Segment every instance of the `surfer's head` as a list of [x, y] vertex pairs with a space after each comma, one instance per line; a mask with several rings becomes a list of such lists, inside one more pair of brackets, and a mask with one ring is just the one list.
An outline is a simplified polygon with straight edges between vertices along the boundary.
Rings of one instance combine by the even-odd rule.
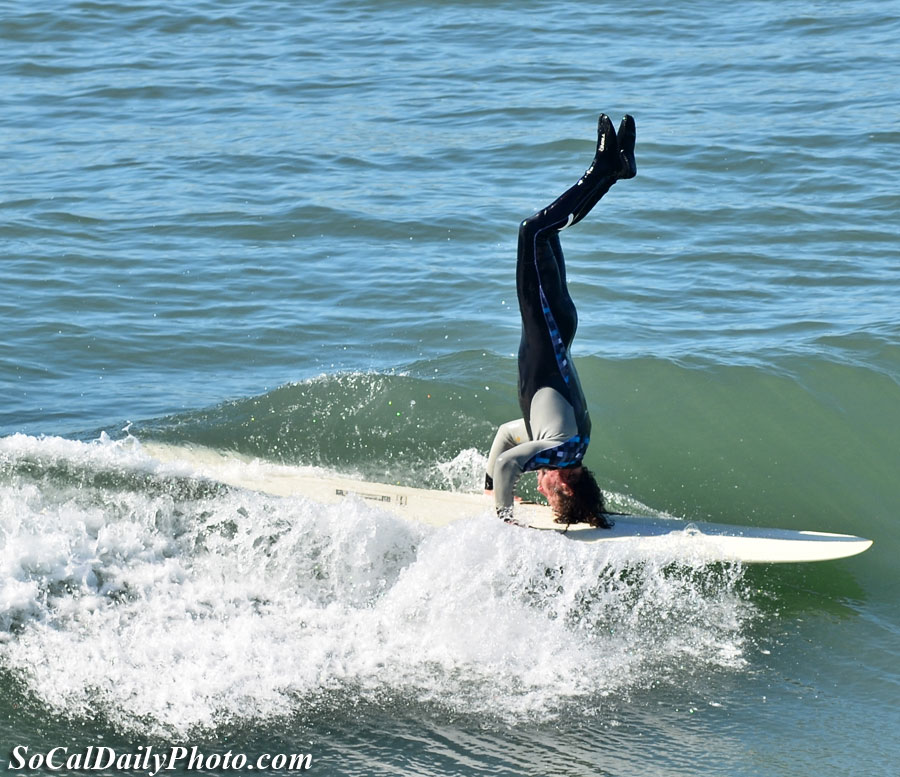
[[590, 470], [582, 466], [555, 469], [542, 469], [538, 471], [538, 491], [545, 496], [559, 523], [575, 523], [586, 522], [598, 527], [609, 528], [610, 524], [605, 516], [605, 501], [601, 490]]

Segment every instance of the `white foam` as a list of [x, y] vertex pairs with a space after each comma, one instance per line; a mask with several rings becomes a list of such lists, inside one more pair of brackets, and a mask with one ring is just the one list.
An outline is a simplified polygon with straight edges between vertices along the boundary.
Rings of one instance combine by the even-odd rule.
[[[0, 625], [8, 636], [0, 645], [0, 662], [23, 678], [32, 692], [53, 708], [88, 715], [99, 709], [122, 729], [180, 735], [227, 720], [265, 720], [349, 694], [373, 701], [396, 695], [422, 703], [438, 703], [459, 712], [512, 718], [553, 714], [567, 704], [595, 707], [606, 696], [656, 682], [674, 665], [738, 667], [741, 663], [742, 629], [751, 611], [736, 592], [737, 571], [711, 585], [697, 569], [678, 574], [657, 558], [635, 573], [635, 561], [555, 536], [511, 528], [486, 516], [435, 530], [409, 523], [356, 500], [328, 507], [300, 498], [278, 498], [240, 490], [188, 493], [144, 456], [136, 443], [104, 440], [91, 444], [17, 436], [0, 442]], [[143, 471], [156, 474], [164, 487], [145, 488], [125, 479], [119, 486], [57, 476], [60, 465], [97, 472]], [[40, 478], [16, 466], [26, 460], [43, 462]]]
[[449, 462], [439, 462], [435, 466], [449, 490], [461, 492], [481, 492], [484, 487], [484, 475], [487, 457], [475, 448], [463, 449]]

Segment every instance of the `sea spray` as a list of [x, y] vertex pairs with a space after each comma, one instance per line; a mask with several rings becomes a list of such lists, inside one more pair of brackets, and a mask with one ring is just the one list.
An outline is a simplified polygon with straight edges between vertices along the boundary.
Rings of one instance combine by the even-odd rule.
[[230, 722], [258, 722], [354, 700], [378, 704], [390, 699], [513, 721], [595, 710], [609, 698], [663, 682], [677, 674], [743, 666], [744, 628], [754, 609], [741, 593], [739, 567], [685, 567], [666, 557], [639, 558], [505, 525], [484, 514], [437, 530], [411, 523], [355, 499], [327, 507], [302, 497], [278, 498], [243, 489], [216, 487], [183, 469], [153, 462], [134, 441], [88, 443], [21, 437], [4, 439], [0, 455], [0, 499], [3, 505], [0, 616], [5, 635], [0, 660], [46, 706], [73, 715], [103, 714], [119, 729], [158, 735], [180, 735]]

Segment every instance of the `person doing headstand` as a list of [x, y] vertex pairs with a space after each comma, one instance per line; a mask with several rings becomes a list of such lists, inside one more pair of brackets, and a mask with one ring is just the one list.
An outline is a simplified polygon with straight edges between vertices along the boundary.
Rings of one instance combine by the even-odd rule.
[[583, 219], [616, 181], [636, 176], [634, 153], [635, 125], [632, 116], [624, 116], [617, 135], [608, 116], [600, 114], [597, 147], [593, 162], [578, 182], [547, 207], [522, 222], [519, 228], [516, 278], [522, 330], [518, 356], [518, 389], [522, 418], [501, 425], [494, 439], [486, 466], [485, 491], [492, 492], [498, 516], [512, 523], [515, 487], [523, 472], [537, 470], [539, 492], [546, 497], [558, 523], [587, 522], [595, 526], [608, 528], [603, 494], [591, 472], [581, 464], [590, 441], [591, 423], [582, 388], [569, 351], [577, 328], [577, 312], [567, 289], [565, 267], [558, 233]]

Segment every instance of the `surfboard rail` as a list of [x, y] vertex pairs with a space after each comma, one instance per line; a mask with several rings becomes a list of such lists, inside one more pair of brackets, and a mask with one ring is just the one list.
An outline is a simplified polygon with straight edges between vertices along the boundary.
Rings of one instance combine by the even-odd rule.
[[[637, 553], [665, 553], [713, 562], [770, 563], [797, 563], [840, 559], [862, 553], [872, 545], [872, 540], [851, 535], [777, 528], [740, 526], [643, 515], [615, 515], [612, 529], [600, 529], [584, 524], [561, 525], [555, 522], [548, 506], [522, 502], [516, 506], [516, 517], [533, 529], [556, 532], [571, 540], [590, 543], [623, 543]], [[493, 511], [491, 499], [483, 494], [453, 492], [357, 480], [314, 468], [290, 467], [266, 463], [236, 454], [198, 447], [146, 442], [141, 447], [151, 458], [164, 463], [185, 465], [198, 475], [230, 485], [280, 496], [302, 496], [328, 505], [350, 498], [360, 499], [407, 519], [439, 527], [464, 518], [491, 515]]]

